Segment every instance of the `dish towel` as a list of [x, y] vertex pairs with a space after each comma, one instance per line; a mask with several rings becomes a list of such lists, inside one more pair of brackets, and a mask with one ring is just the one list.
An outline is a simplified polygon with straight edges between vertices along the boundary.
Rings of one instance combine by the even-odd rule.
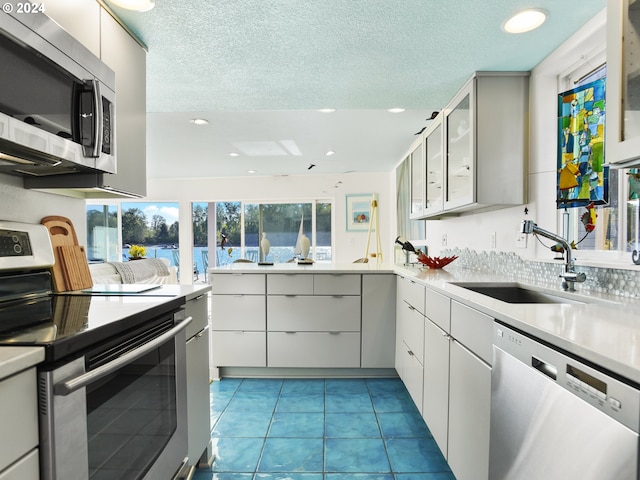
[[170, 275], [167, 265], [160, 259], [152, 258], [150, 259], [144, 259], [126, 262], [109, 262], [118, 272], [122, 279], [122, 283], [139, 283], [158, 276], [166, 276]]

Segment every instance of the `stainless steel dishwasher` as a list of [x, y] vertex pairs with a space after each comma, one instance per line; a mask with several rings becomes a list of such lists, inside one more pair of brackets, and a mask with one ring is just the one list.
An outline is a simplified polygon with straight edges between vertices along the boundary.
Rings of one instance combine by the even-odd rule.
[[489, 480], [636, 480], [640, 478], [638, 469], [640, 413], [640, 393], [637, 387], [611, 375], [593, 365], [589, 365], [508, 327], [496, 322], [494, 326], [494, 354], [492, 374], [492, 389]]

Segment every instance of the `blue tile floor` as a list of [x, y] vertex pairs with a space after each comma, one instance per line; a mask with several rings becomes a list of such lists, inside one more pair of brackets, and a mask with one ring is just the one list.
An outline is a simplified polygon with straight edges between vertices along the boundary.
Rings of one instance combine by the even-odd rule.
[[226, 379], [211, 384], [211, 415], [214, 462], [211, 468], [197, 470], [193, 480], [455, 480], [447, 464], [403, 384], [398, 378], [380, 379]]

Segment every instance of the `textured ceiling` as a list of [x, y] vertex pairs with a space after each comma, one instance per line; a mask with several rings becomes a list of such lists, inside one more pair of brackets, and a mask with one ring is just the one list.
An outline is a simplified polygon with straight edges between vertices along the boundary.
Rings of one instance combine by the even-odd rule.
[[[171, 176], [166, 168], [173, 159], [163, 152], [182, 148], [196, 164], [200, 153], [190, 155], [203, 131], [187, 130], [182, 137], [157, 134], [179, 119], [190, 118], [189, 111], [215, 118], [218, 124], [225, 123], [225, 113], [243, 117], [245, 124], [230, 116], [225, 133], [209, 124], [209, 134], [194, 152], [215, 144], [221, 156], [209, 155], [207, 162], [219, 162], [216, 175], [238, 175], [225, 155], [234, 149], [229, 137], [247, 142], [293, 140], [306, 147], [297, 162], [298, 171], [330, 146], [349, 124], [333, 113], [337, 127], [316, 132], [313, 142], [295, 138], [308, 134], [303, 123], [314, 118], [315, 109], [327, 107], [348, 110], [358, 122], [373, 121], [367, 140], [358, 135], [363, 124], [354, 125], [352, 142], [360, 143], [358, 153], [368, 159], [364, 170], [362, 158], [342, 157], [340, 167], [324, 173], [337, 173], [349, 170], [367, 171], [388, 171], [400, 159], [432, 111], [441, 109], [475, 70], [529, 70], [606, 6], [604, 0], [430, 0], [323, 0], [316, 2], [297, 0], [157, 0], [155, 8], [147, 13], [135, 13], [114, 7], [114, 11], [148, 47], [147, 110], [155, 115], [149, 117], [150, 176]], [[505, 19], [522, 8], [539, 7], [550, 13], [547, 22], [534, 32], [511, 36], [500, 28]], [[379, 110], [398, 106], [414, 110], [412, 119], [394, 116], [381, 123]], [[289, 155], [268, 157], [274, 168], [259, 173], [272, 174], [280, 160], [285, 160], [279, 173], [292, 173]], [[372, 129], [403, 123], [406, 133], [395, 133]], [[232, 123], [239, 131], [230, 132]], [[382, 152], [394, 158], [381, 158]]]

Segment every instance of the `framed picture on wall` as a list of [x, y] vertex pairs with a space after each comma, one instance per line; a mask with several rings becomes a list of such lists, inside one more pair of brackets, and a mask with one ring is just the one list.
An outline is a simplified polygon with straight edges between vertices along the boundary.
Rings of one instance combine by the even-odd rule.
[[368, 231], [371, 220], [371, 204], [375, 194], [348, 194], [346, 197], [346, 231]]

